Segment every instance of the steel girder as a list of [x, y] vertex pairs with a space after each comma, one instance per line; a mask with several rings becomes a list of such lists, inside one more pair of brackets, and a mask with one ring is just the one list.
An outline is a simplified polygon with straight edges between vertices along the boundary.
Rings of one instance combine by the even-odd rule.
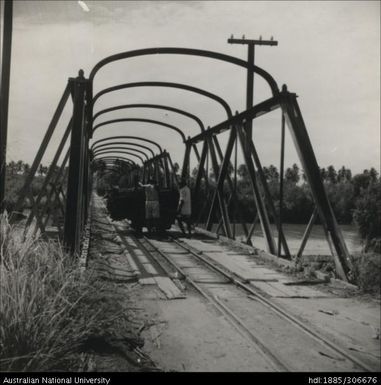
[[[227, 121], [223, 122], [188, 140], [188, 144], [202, 141], [226, 130], [232, 125], [240, 127], [238, 129], [240, 141], [248, 142], [243, 126], [248, 119], [253, 119], [265, 113], [281, 108], [284, 114], [301, 162], [309, 183], [320, 218], [327, 235], [327, 240], [335, 261], [337, 272], [343, 279], [347, 280], [347, 274], [351, 267], [350, 257], [330, 204], [321, 179], [319, 169], [300, 110], [296, 101], [296, 95], [290, 93], [284, 88], [282, 92], [274, 97], [256, 105], [246, 111], [236, 115]], [[264, 187], [267, 181], [263, 181], [261, 166], [254, 145], [251, 140], [250, 151], [242, 149], [249, 172], [255, 194], [256, 204], [269, 251], [275, 255], [275, 245], [267, 216], [267, 210], [263, 203], [258, 189], [256, 174], [258, 174]], [[227, 159], [220, 168], [219, 186], [221, 186], [226, 175], [228, 163]], [[230, 137], [224, 160], [230, 157], [234, 140]], [[213, 201], [212, 209], [218, 196], [216, 191]], [[255, 172], [254, 163], [258, 166]], [[283, 238], [281, 231], [279, 236]]]
[[19, 194], [15, 207], [16, 212], [21, 210], [21, 207], [27, 195], [29, 195], [29, 190], [36, 173], [50, 141], [54, 132], [58, 122], [62, 114], [63, 110], [70, 95], [70, 78], [64, 91], [53, 116], [50, 122], [44, 137], [38, 150], [25, 181], [24, 185]]
[[88, 149], [89, 131], [85, 121], [86, 111], [87, 107], [85, 101], [89, 83], [83, 76], [83, 71], [80, 71], [79, 76], [72, 80], [73, 111], [72, 124], [72, 130], [70, 146], [70, 155], [67, 196], [66, 202], [64, 232], [64, 243], [72, 255], [80, 253], [81, 236], [87, 217], [87, 208], [89, 200], [88, 181], [88, 175], [89, 162]]
[[9, 88], [11, 68], [12, 29], [13, 19], [13, 1], [4, 1], [3, 15], [0, 15], [3, 28], [2, 35], [2, 47], [0, 51], [1, 55], [1, 65], [0, 96], [1, 94], [0, 103], [0, 112], [1, 110], [0, 119], [0, 213], [2, 213], [5, 208], [5, 192], [6, 170], [7, 132], [8, 134], [8, 116], [9, 94]]

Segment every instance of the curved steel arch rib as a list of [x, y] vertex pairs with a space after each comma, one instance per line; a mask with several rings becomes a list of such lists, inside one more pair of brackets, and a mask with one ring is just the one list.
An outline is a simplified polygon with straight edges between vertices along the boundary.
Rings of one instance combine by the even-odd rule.
[[211, 58], [214, 59], [219, 60], [240, 66], [248, 69], [262, 77], [266, 81], [274, 95], [278, 94], [279, 90], [277, 84], [272, 76], [263, 69], [238, 58], [228, 55], [212, 51], [196, 49], [175, 47], [160, 47], [156, 48], [149, 48], [123, 52], [118, 54], [112, 55], [103, 59], [94, 66], [89, 77], [92, 85], [98, 71], [105, 65], [118, 60], [141, 56], [159, 54], [170, 54], [187, 55]]
[[161, 147], [157, 142], [144, 138], [135, 136], [131, 136], [127, 135], [128, 136], [114, 136], [97, 140], [92, 145], [91, 150], [96, 144], [106, 142], [107, 140], [122, 139], [131, 139], [143, 141], [154, 145], [158, 148], [160, 153], [164, 152], [163, 151]]
[[[111, 161], [106, 161], [105, 164], [105, 168], [108, 169], [112, 168], [113, 170], [114, 168], [117, 169], [119, 165]], [[119, 160], [122, 164], [123, 162], [124, 167], [128, 168], [128, 170], [132, 170], [136, 167], [130, 163], [129, 163], [124, 160]]]
[[142, 145], [137, 143], [131, 142], [106, 142], [108, 143], [101, 144], [94, 146], [93, 145], [91, 149], [93, 152], [96, 151], [98, 149], [110, 146], [111, 145], [129, 145], [145, 149], [150, 152], [153, 158], [155, 155], [152, 149], [147, 146]]
[[95, 155], [103, 151], [108, 150], [120, 150], [118, 149], [133, 151], [140, 154], [144, 155], [144, 156], [148, 161], [149, 157], [145, 152], [144, 152], [140, 150], [133, 147], [125, 146], [121, 146], [117, 145], [119, 146], [112, 146], [98, 149], [98, 150], [93, 151], [94, 156]]
[[195, 115], [181, 109], [176, 108], [169, 106], [154, 104], [129, 104], [125, 105], [120, 105], [105, 109], [100, 111], [95, 114], [93, 118], [93, 123], [96, 118], [103, 114], [114, 111], [123, 109], [136, 108], [147, 108], [160, 109], [169, 111], [177, 113], [183, 115], [192, 119], [200, 126], [201, 132], [205, 131], [205, 128], [201, 120]]
[[139, 167], [134, 161], [129, 158], [120, 156], [113, 157], [105, 156], [101, 156], [93, 160], [95, 161], [97, 160], [101, 161], [110, 162], [112, 161], [113, 162], [116, 160], [120, 160], [125, 162], [130, 165], [135, 167]]
[[92, 109], [95, 103], [102, 95], [115, 91], [123, 89], [139, 87], [164, 87], [181, 89], [199, 94], [214, 100], [222, 105], [227, 114], [228, 119], [232, 117], [232, 112], [229, 105], [224, 99], [219, 96], [205, 90], [185, 84], [173, 82], [149, 81], [145, 82], [135, 82], [122, 84], [104, 89], [97, 93], [92, 100]]
[[136, 164], [131, 158], [122, 156], [120, 155], [113, 155], [115, 156], [105, 154], [105, 155], [100, 154], [97, 158], [94, 158], [94, 161], [101, 160], [107, 161], [124, 160], [132, 164], [136, 165]]
[[97, 155], [113, 154], [114, 153], [122, 154], [126, 154], [137, 157], [142, 163], [143, 165], [144, 163], [144, 159], [140, 156], [136, 154], [123, 150], [104, 150], [99, 152], [98, 151]]
[[121, 119], [116, 119], [103, 122], [98, 124], [94, 127], [92, 132], [94, 133], [96, 129], [102, 126], [103, 126], [115, 123], [132, 121], [150, 123], [160, 125], [171, 129], [177, 132], [181, 137], [184, 143], [186, 140], [186, 138], [183, 132], [177, 127], [160, 121], [148, 119], [138, 118], [123, 118]]

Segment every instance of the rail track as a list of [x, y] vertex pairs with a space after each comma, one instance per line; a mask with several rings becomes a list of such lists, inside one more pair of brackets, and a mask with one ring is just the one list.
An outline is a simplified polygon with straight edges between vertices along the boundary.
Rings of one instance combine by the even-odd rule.
[[[202, 252], [172, 236], [165, 237], [159, 241], [142, 236], [129, 235], [153, 262], [157, 266], [169, 276], [185, 280], [190, 285], [218, 310], [238, 331], [252, 342], [254, 348], [262, 355], [275, 371], [315, 371], [318, 367], [328, 371], [374, 371], [371, 367], [320, 333], [292, 314], [286, 309], [265, 296], [260, 291], [208, 257], [206, 252]], [[120, 237], [125, 237], [118, 226], [114, 226]]]

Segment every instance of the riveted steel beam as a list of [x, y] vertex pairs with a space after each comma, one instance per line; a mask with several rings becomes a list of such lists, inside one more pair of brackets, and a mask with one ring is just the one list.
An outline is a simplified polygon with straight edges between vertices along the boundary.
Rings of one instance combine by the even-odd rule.
[[4, 1], [4, 12], [1, 16], [1, 23], [3, 26], [1, 55], [1, 70], [0, 93], [1, 96], [0, 101], [0, 178], [0, 214], [5, 208], [4, 204], [5, 194], [6, 168], [7, 133], [8, 131], [8, 115], [9, 93], [9, 89], [11, 66], [12, 31], [13, 17], [13, 1]]
[[320, 172], [310, 139], [300, 110], [296, 98], [296, 94], [289, 93], [285, 86], [282, 91], [282, 109], [300, 160], [311, 189], [312, 194], [318, 211], [320, 220], [327, 235], [327, 242], [334, 245], [332, 251], [337, 273], [343, 280], [348, 280], [348, 274], [352, 267], [349, 253], [340, 229], [338, 225], [326, 192], [320, 176]]
[[231, 127], [236, 124], [240, 124], [242, 121], [256, 118], [262, 115], [272, 111], [280, 107], [280, 103], [284, 95], [278, 95], [260, 103], [245, 111], [237, 114], [218, 124], [193, 137], [188, 140], [191, 144], [196, 143], [203, 141], [207, 137], [216, 135], [221, 133], [227, 130]]

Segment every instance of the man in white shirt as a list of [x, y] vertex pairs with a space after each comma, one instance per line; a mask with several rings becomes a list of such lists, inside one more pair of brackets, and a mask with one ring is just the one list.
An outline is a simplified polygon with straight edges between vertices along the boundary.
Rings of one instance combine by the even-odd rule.
[[183, 224], [183, 220], [187, 225], [188, 237], [191, 237], [191, 193], [190, 189], [187, 185], [186, 180], [182, 179], [180, 183], [179, 198], [179, 202], [177, 212], [177, 219], [179, 226], [181, 230], [184, 235], [186, 235]]
[[158, 230], [159, 221], [160, 217], [160, 212], [159, 197], [158, 188], [154, 179], [150, 179], [147, 184], [137, 183], [142, 187], [144, 187], [145, 193], [145, 211], [146, 223], [149, 234], [154, 227]]

